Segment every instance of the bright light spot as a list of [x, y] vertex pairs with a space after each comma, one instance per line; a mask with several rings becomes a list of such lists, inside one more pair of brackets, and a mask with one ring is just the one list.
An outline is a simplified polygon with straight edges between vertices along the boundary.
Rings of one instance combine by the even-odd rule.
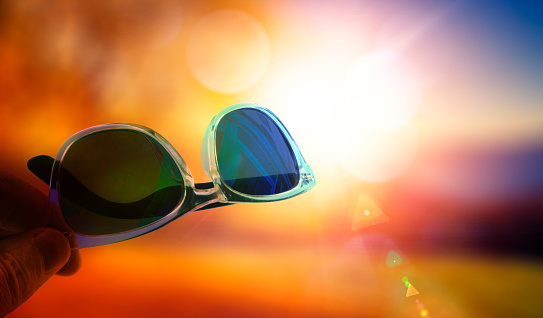
[[344, 97], [348, 116], [367, 127], [383, 129], [399, 128], [407, 124], [414, 114], [419, 106], [422, 93], [422, 85], [414, 68], [399, 56], [389, 51], [375, 51], [356, 60], [351, 66], [346, 76], [343, 89]]
[[356, 126], [352, 125], [339, 130], [336, 139], [337, 151], [336, 149], [337, 160], [341, 163], [345, 170], [355, 177], [364, 182], [379, 183], [388, 181], [402, 174], [410, 165], [413, 161], [417, 146], [417, 137], [415, 132], [408, 127], [396, 130], [366, 130], [362, 124]]
[[402, 257], [396, 252], [392, 250], [388, 252], [386, 261], [386, 265], [389, 267], [393, 267], [401, 264], [403, 261]]
[[410, 297], [419, 294], [419, 291], [411, 284], [410, 284], [407, 286], [406, 297]]
[[187, 56], [189, 69], [199, 82], [211, 90], [223, 93], [236, 93], [246, 90], [257, 82], [263, 75], [268, 65], [270, 57], [270, 45], [268, 37], [260, 23], [254, 18], [242, 12], [231, 10], [223, 10], [211, 13], [201, 18], [192, 31], [187, 46]]
[[314, 91], [307, 91], [298, 93], [285, 103], [284, 107], [287, 109], [288, 115], [293, 121], [303, 120], [304, 125], [298, 126], [300, 131], [322, 131], [322, 125], [330, 118], [330, 114], [333, 106], [331, 98], [323, 92], [318, 91]]
[[[371, 197], [364, 193], [360, 193], [353, 212], [349, 214], [351, 214], [353, 218], [351, 230], [355, 231], [361, 228], [366, 227], [371, 223], [371, 225], [375, 225], [375, 223], [383, 223], [389, 221], [388, 217], [378, 206], [375, 201]], [[370, 210], [373, 212], [370, 217]]]
[[314, 90], [299, 92], [288, 98], [276, 108], [277, 114], [285, 124], [287, 128], [300, 147], [307, 160], [321, 158], [330, 153], [328, 147], [323, 147], [323, 144], [328, 144], [332, 142], [329, 132], [326, 127], [331, 127], [333, 106], [332, 99], [325, 92]]
[[[322, 55], [325, 45], [303, 56], [294, 56], [291, 48], [281, 55], [281, 49], [274, 48], [275, 57], [273, 66], [262, 80], [255, 88], [248, 91], [244, 99], [257, 101], [270, 108], [281, 120], [286, 126], [298, 144], [305, 158], [311, 166], [321, 165], [326, 170], [332, 171], [330, 163], [334, 161], [334, 154], [331, 150], [334, 140], [334, 133], [340, 124], [337, 120], [341, 117], [340, 102], [338, 96], [338, 90], [344, 76], [344, 71], [348, 64], [348, 60], [339, 58], [335, 56]], [[323, 176], [321, 169], [318, 176]], [[333, 175], [338, 176], [335, 170]], [[294, 54], [299, 54], [298, 49]]]
[[333, 84], [338, 82], [339, 75], [332, 66], [334, 60], [322, 59], [310, 64], [305, 60], [301, 59], [293, 59], [273, 67], [260, 85], [249, 93], [247, 100], [256, 100], [272, 110], [283, 122], [299, 146], [305, 158], [312, 167], [320, 162], [324, 166], [330, 166], [330, 161], [335, 160], [329, 145], [333, 145], [334, 136], [332, 132], [336, 130], [338, 115], [336, 89]]

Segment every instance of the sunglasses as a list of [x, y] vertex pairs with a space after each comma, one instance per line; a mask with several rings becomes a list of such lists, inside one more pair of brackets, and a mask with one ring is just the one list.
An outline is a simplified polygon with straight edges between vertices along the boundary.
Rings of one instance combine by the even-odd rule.
[[169, 142], [153, 130], [140, 125], [115, 123], [96, 126], [81, 131], [70, 137], [62, 146], [55, 159], [45, 156], [34, 157], [28, 161], [28, 168], [50, 186], [50, 202], [59, 206], [67, 226], [75, 233], [78, 248], [105, 245], [130, 239], [153, 231], [190, 212], [242, 202], [269, 202], [287, 199], [310, 190], [316, 183], [313, 171], [305, 161], [297, 145], [283, 124], [270, 110], [253, 103], [242, 103], [227, 107], [213, 118], [204, 136], [201, 155], [202, 166], [212, 182], [196, 184], [185, 162]]

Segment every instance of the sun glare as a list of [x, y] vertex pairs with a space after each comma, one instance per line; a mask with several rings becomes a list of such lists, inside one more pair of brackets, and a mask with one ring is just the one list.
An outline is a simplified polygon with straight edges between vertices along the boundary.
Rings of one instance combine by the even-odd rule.
[[359, 58], [352, 64], [345, 78], [343, 89], [343, 95], [349, 118], [353, 119], [358, 123], [362, 123], [367, 127], [382, 129], [392, 129], [401, 127], [407, 124], [413, 116], [420, 105], [422, 90], [422, 86], [415, 70], [408, 62], [395, 53], [388, 51], [376, 51]]
[[362, 181], [373, 183], [380, 183], [388, 181], [399, 176], [409, 167], [413, 160], [417, 149], [417, 133], [409, 126], [401, 129], [391, 130], [380, 130], [368, 129], [362, 125], [356, 126], [352, 125], [338, 130], [336, 137], [336, 148], [335, 152], [337, 160], [350, 174]]

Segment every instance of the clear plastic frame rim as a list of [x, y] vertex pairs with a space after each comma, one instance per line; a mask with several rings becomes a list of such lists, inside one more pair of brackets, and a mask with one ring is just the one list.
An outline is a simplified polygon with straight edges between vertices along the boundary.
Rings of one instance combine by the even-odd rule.
[[[155, 230], [167, 224], [175, 219], [212, 203], [271, 202], [287, 199], [303, 193], [311, 189], [316, 183], [315, 177], [312, 170], [303, 157], [296, 143], [282, 122], [269, 110], [255, 103], [243, 103], [230, 106], [219, 112], [212, 120], [205, 132], [201, 153], [201, 158], [203, 169], [212, 180], [214, 186], [209, 189], [196, 189], [193, 176], [185, 162], [173, 146], [164, 138], [152, 129], [140, 125], [127, 123], [115, 123], [98, 125], [83, 130], [70, 137], [62, 146], [55, 158], [50, 181], [50, 204], [59, 206], [62, 210], [60, 204], [59, 191], [62, 191], [62, 185], [58, 183], [64, 157], [74, 143], [86, 136], [96, 133], [111, 130], [129, 130], [138, 132], [160, 144], [172, 158], [183, 177], [184, 192], [175, 208], [159, 220], [133, 230], [107, 235], [85, 235], [75, 232], [77, 244], [74, 248], [80, 248], [110, 244], [133, 238]], [[225, 115], [235, 110], [249, 108], [258, 110], [262, 112], [275, 122], [288, 142], [292, 150], [299, 169], [299, 179], [296, 186], [286, 192], [269, 195], [251, 195], [239, 192], [229, 187], [222, 178], [219, 171], [215, 143], [216, 130], [219, 123]]]
[[[312, 169], [307, 163], [302, 155], [298, 146], [286, 128], [276, 115], [270, 110], [255, 103], [239, 103], [225, 108], [216, 115], [208, 126], [203, 141], [201, 155], [201, 160], [203, 168], [206, 173], [226, 196], [228, 202], [272, 202], [287, 199], [303, 193], [311, 189], [316, 183], [315, 177]], [[264, 113], [275, 122], [286, 139], [294, 154], [299, 171], [299, 179], [297, 185], [288, 191], [271, 195], [250, 195], [236, 191], [227, 185], [222, 178], [218, 166], [218, 162], [216, 150], [216, 130], [222, 118], [229, 113], [241, 109], [255, 109]]]

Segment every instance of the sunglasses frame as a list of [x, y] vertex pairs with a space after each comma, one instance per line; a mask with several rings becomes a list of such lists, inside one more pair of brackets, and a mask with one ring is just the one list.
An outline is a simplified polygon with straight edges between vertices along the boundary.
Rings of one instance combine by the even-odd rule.
[[[74, 232], [77, 243], [71, 248], [83, 248], [110, 244], [130, 239], [154, 231], [180, 217], [214, 203], [269, 202], [287, 199], [301, 194], [311, 189], [316, 183], [315, 177], [311, 168], [306, 162], [293, 138], [278, 117], [269, 110], [255, 103], [240, 103], [228, 107], [219, 112], [207, 127], [203, 140], [201, 156], [202, 165], [207, 175], [212, 179], [213, 187], [208, 189], [200, 189], [195, 186], [194, 179], [186, 163], [171, 144], [163, 137], [152, 129], [137, 124], [121, 123], [103, 124], [85, 129], [75, 134], [63, 143], [54, 161], [50, 179], [50, 204], [60, 207], [59, 192], [61, 188], [59, 177], [64, 157], [74, 143], [86, 136], [100, 132], [114, 130], [130, 130], [138, 132], [153, 140], [163, 147], [176, 164], [184, 179], [184, 194], [173, 210], [160, 219], [136, 229], [107, 235], [86, 235]], [[285, 192], [271, 195], [251, 195], [239, 192], [229, 187], [223, 180], [219, 171], [215, 147], [215, 135], [217, 127], [222, 118], [230, 112], [244, 108], [255, 109], [262, 112], [275, 122], [292, 149], [299, 169], [299, 180], [295, 187]]]

